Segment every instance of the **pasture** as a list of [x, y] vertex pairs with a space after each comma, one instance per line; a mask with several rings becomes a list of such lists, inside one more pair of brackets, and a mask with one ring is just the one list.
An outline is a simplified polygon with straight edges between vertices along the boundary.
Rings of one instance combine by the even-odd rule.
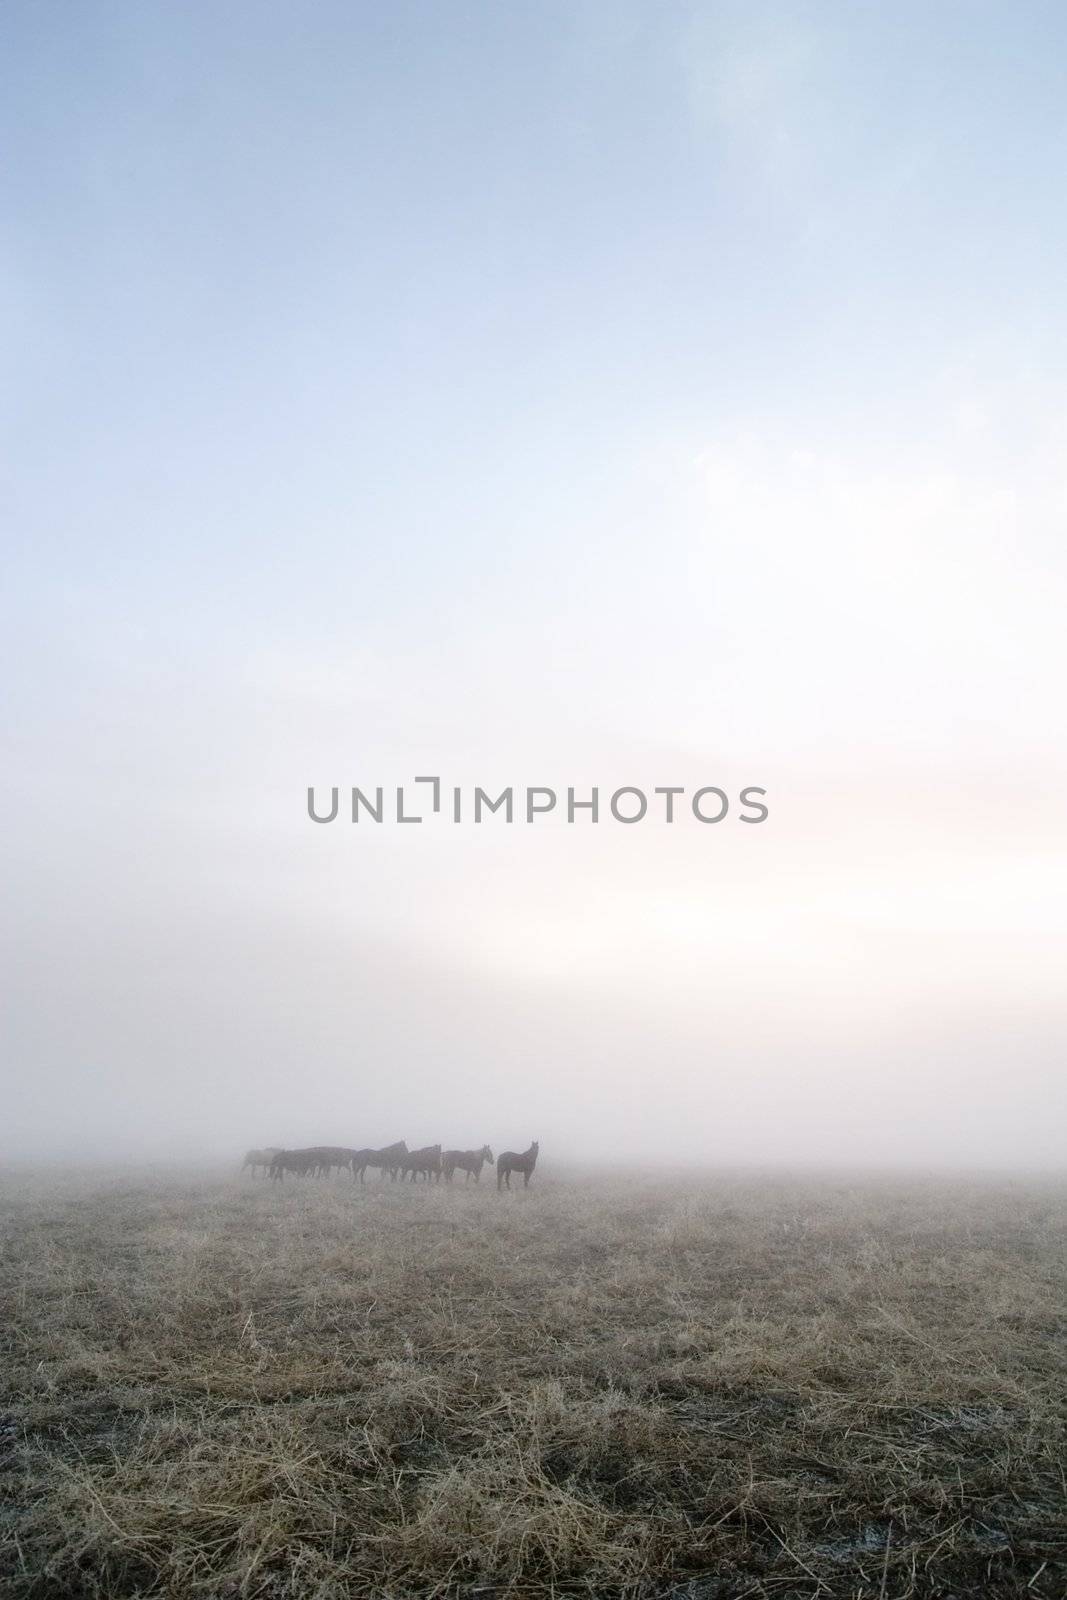
[[580, 1596], [725, 1600], [729, 1597], [1062, 1597], [1067, 1591], [1063, 1424], [1067, 1189], [1056, 1185], [724, 1176], [570, 1176], [544, 1168], [527, 1189], [311, 1179], [277, 1183], [216, 1173], [9, 1174], [3, 1178], [0, 1589], [11, 1600], [146, 1596], [337, 1600], [349, 1596]]

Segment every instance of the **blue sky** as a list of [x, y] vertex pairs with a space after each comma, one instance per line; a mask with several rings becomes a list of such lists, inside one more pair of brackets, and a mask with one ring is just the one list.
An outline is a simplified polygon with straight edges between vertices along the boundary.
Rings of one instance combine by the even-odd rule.
[[[1046, 1116], [1062, 1048], [1061, 958], [1063, 589], [1067, 18], [1055, 4], [709, 4], [697, 5], [12, 5], [4, 8], [0, 307], [9, 378], [3, 399], [11, 894], [6, 929], [17, 978], [8, 1058], [22, 1067], [24, 1138], [38, 1142], [68, 1095], [74, 1128], [123, 1088], [132, 1132], [163, 1123], [196, 1140], [176, 1075], [219, 1094], [221, 1140], [286, 1142], [293, 1061], [313, 1050], [311, 1119], [335, 1116], [355, 1031], [397, 1080], [373, 1115], [391, 1126], [439, 1063], [522, 1127], [561, 1128], [579, 1057], [590, 1113], [600, 1115], [621, 1054], [630, 1062], [616, 1136], [626, 1140], [659, 1101], [646, 1041], [661, 1046], [687, 1105], [726, 1075], [734, 1133], [761, 1125], [751, 1153], [833, 1153], [845, 1127], [826, 1120], [858, 1062], [879, 1094], [907, 1101], [917, 1058], [933, 1088], [928, 1149], [902, 1125], [870, 1158], [946, 1151], [962, 1060], [980, 1062], [965, 1153], [989, 1160], [1010, 1123], [1012, 1156], [1055, 1156]], [[518, 839], [433, 846], [308, 837], [306, 784], [391, 782], [427, 769], [475, 782], [769, 781], [779, 799], [771, 840], [665, 843]], [[515, 1103], [503, 1063], [516, 1048], [537, 1059], [535, 1104]], [[244, 1130], [242, 1104], [265, 1070], [264, 1127]], [[752, 1043], [752, 1014], [779, 1006], [784, 1034]], [[323, 940], [333, 949], [337, 980], [319, 992]], [[610, 1037], [621, 992], [632, 1050]], [[723, 932], [748, 917], [740, 955]], [[160, 971], [185, 974], [168, 1000]]]

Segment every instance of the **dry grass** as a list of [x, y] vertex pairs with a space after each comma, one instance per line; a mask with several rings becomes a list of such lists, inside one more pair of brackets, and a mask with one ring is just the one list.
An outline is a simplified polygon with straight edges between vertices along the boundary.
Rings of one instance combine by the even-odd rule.
[[173, 1180], [8, 1177], [3, 1188], [0, 1582], [5, 1596], [479, 1596], [871, 1597], [1008, 1595], [1047, 1600], [1067, 1594], [1063, 1472], [1064, 1188], [751, 1181], [742, 1178], [561, 1182], [544, 1172], [527, 1193], [298, 1181], [277, 1184], [191, 1175]]

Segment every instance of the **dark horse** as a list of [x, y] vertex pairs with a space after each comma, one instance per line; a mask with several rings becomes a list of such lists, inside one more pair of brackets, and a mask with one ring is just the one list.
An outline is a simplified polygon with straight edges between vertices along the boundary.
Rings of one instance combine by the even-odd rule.
[[352, 1152], [351, 1167], [353, 1179], [358, 1175], [362, 1183], [365, 1179], [365, 1172], [368, 1166], [380, 1168], [383, 1180], [387, 1173], [395, 1180], [399, 1169], [409, 1150], [405, 1141], [401, 1140], [389, 1146], [379, 1149], [365, 1149]]
[[442, 1169], [446, 1181], [451, 1183], [456, 1167], [466, 1170], [468, 1184], [472, 1175], [476, 1182], [480, 1181], [480, 1173], [484, 1164], [492, 1164], [494, 1160], [493, 1153], [487, 1144], [480, 1149], [468, 1151], [450, 1150], [444, 1152], [442, 1156]]
[[318, 1169], [318, 1157], [316, 1152], [310, 1149], [288, 1150], [283, 1149], [276, 1152], [270, 1164], [270, 1178], [276, 1180], [283, 1181], [285, 1170], [305, 1176], [311, 1171]]
[[440, 1143], [408, 1153], [404, 1158], [400, 1167], [402, 1178], [411, 1173], [412, 1182], [416, 1181], [421, 1172], [429, 1183], [431, 1176], [440, 1181], [442, 1164]]
[[505, 1185], [510, 1189], [510, 1176], [513, 1171], [521, 1171], [527, 1188], [538, 1157], [539, 1145], [535, 1140], [526, 1152], [520, 1153], [505, 1151], [497, 1159], [497, 1182], [498, 1190]]
[[312, 1159], [310, 1170], [317, 1176], [331, 1177], [333, 1168], [350, 1168], [354, 1152], [350, 1149], [342, 1147], [314, 1147], [306, 1152]]

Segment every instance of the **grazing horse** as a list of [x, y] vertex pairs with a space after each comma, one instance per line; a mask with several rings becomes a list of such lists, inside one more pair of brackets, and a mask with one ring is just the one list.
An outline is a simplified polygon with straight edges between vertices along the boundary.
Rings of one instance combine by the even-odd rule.
[[537, 1160], [539, 1149], [538, 1141], [534, 1141], [526, 1152], [520, 1153], [505, 1151], [499, 1157], [497, 1163], [497, 1184], [498, 1190], [505, 1185], [510, 1189], [510, 1176], [513, 1171], [522, 1171], [525, 1189], [528, 1185]]
[[492, 1151], [486, 1143], [481, 1149], [468, 1151], [450, 1150], [444, 1152], [442, 1156], [442, 1169], [446, 1182], [452, 1182], [454, 1172], [457, 1167], [466, 1170], [468, 1184], [473, 1175], [476, 1182], [480, 1182], [480, 1173], [484, 1164], [493, 1164], [494, 1159]]
[[401, 1175], [403, 1179], [410, 1171], [412, 1182], [416, 1181], [421, 1172], [429, 1183], [431, 1176], [440, 1181], [442, 1163], [441, 1158], [441, 1145], [438, 1144], [407, 1153], [401, 1164]]
[[365, 1178], [365, 1172], [368, 1166], [380, 1168], [383, 1180], [387, 1172], [392, 1179], [396, 1179], [398, 1171], [409, 1150], [405, 1141], [401, 1140], [389, 1146], [378, 1149], [365, 1149], [351, 1152], [351, 1168], [353, 1179], [358, 1175], [362, 1183]]
[[317, 1167], [318, 1153], [309, 1149], [276, 1151], [270, 1166], [270, 1177], [274, 1180], [283, 1181], [285, 1170], [305, 1176]]
[[276, 1147], [266, 1147], [262, 1149], [252, 1149], [246, 1153], [242, 1166], [242, 1173], [245, 1168], [251, 1168], [252, 1177], [255, 1177], [257, 1168], [262, 1168], [264, 1177], [268, 1175], [270, 1166], [278, 1151]]

